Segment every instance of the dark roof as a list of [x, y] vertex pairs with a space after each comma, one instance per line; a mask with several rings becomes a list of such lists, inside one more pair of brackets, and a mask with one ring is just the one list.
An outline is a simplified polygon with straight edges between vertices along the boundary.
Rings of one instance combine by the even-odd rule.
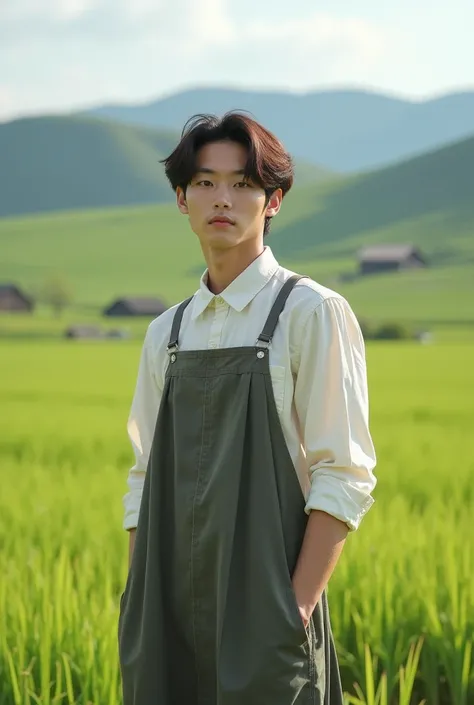
[[5, 293], [13, 293], [20, 297], [27, 302], [31, 302], [31, 297], [24, 293], [17, 285], [10, 283], [0, 283], [0, 294]]
[[8, 292], [9, 293], [13, 292], [16, 293], [20, 294], [22, 293], [16, 285], [8, 283], [4, 283], [4, 284], [0, 283], [0, 293]]
[[125, 297], [118, 299], [108, 306], [106, 311], [119, 304], [125, 305], [129, 310], [135, 313], [154, 315], [158, 312], [161, 313], [165, 311], [167, 307], [161, 299], [150, 297]]
[[413, 254], [420, 255], [418, 249], [412, 245], [398, 245], [389, 244], [385, 245], [369, 246], [359, 251], [358, 256], [359, 260], [366, 262], [392, 261], [396, 262], [405, 260]]

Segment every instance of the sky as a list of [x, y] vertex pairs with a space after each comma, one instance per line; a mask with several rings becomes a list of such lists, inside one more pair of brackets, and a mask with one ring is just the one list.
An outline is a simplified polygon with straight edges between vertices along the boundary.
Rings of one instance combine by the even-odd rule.
[[418, 100], [454, 91], [474, 88], [474, 43], [472, 39], [474, 4], [471, 0], [346, 0], [127, 0], [0, 0], [0, 121], [6, 121], [19, 116], [58, 113], [111, 103], [143, 103], [190, 87], [213, 86], [287, 90], [295, 92], [333, 88], [367, 88]]

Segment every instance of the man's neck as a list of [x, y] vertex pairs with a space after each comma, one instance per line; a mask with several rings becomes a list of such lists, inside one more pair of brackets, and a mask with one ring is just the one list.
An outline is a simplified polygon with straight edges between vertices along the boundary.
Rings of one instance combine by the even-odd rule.
[[249, 242], [247, 246], [239, 246], [226, 250], [209, 251], [205, 253], [205, 257], [208, 270], [208, 275], [207, 286], [212, 293], [217, 295], [223, 291], [256, 259], [264, 252], [263, 240]]

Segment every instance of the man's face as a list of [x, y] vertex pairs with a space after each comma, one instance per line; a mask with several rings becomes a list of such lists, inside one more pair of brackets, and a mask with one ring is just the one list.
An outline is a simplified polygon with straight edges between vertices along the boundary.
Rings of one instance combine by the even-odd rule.
[[263, 239], [264, 220], [266, 216], [274, 217], [279, 210], [283, 193], [278, 188], [265, 207], [266, 196], [263, 189], [258, 185], [244, 178], [243, 174], [247, 159], [247, 152], [244, 146], [230, 141], [208, 143], [200, 149], [197, 155], [197, 172], [188, 187], [185, 195], [182, 189], [177, 188], [177, 201], [180, 211], [188, 216], [192, 230], [197, 234], [204, 250], [210, 249], [228, 249], [253, 240]]

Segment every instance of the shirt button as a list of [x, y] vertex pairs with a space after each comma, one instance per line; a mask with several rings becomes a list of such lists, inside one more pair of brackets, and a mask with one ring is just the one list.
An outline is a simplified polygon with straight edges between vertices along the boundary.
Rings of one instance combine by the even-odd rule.
[[217, 296], [216, 298], [216, 302], [219, 306], [220, 305], [224, 304], [224, 300], [221, 296]]

